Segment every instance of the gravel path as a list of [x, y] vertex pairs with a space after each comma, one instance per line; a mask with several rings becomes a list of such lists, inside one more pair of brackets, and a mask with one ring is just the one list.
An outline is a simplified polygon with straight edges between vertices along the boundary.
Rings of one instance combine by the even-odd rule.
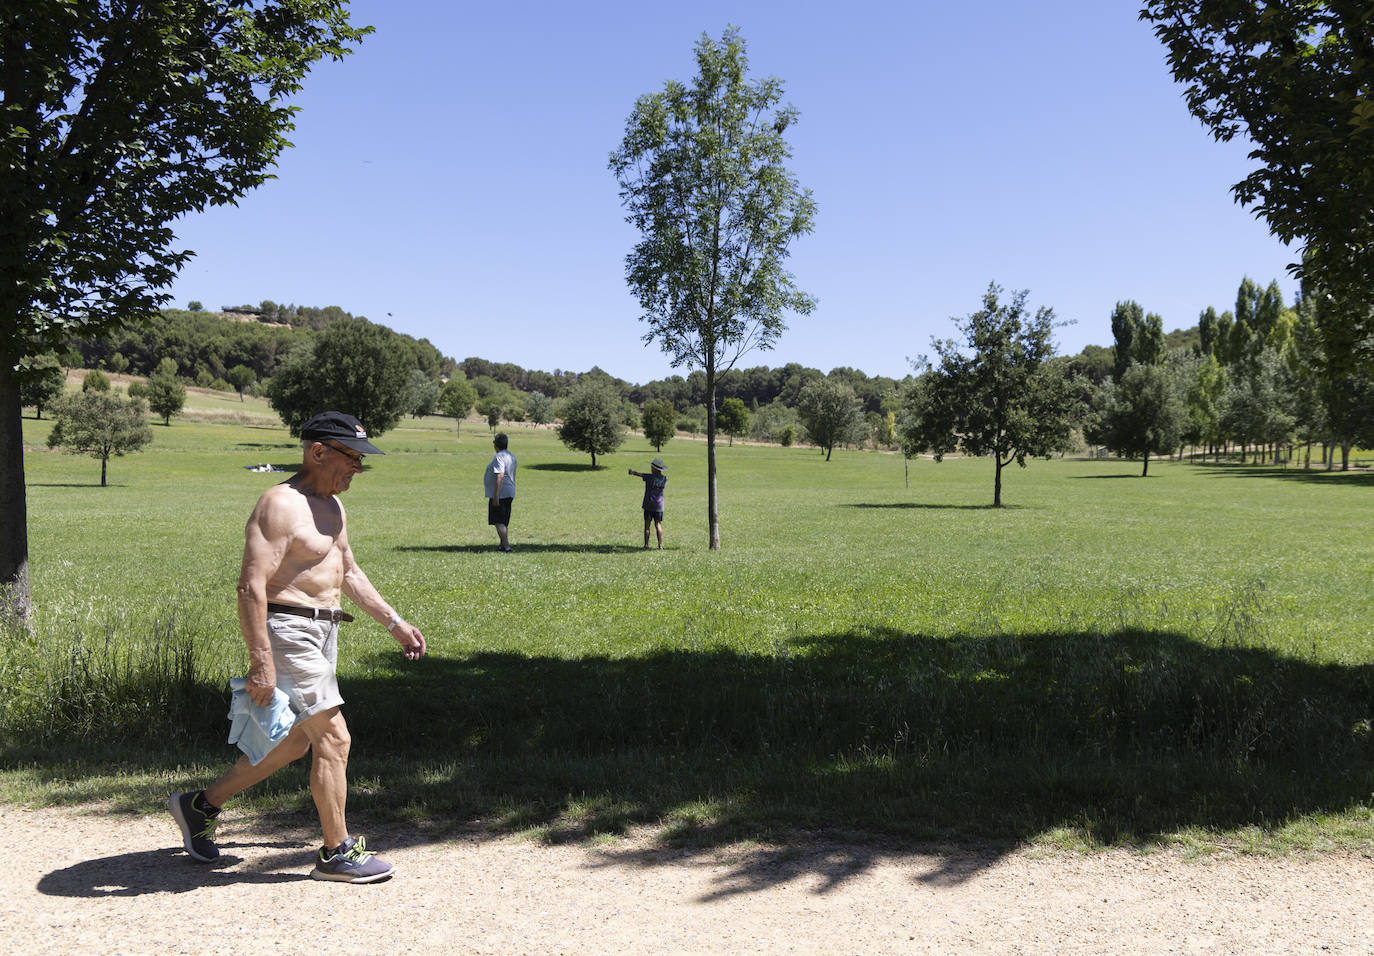
[[399, 867], [396, 879], [362, 887], [309, 880], [314, 831], [282, 831], [265, 820], [227, 816], [218, 836], [225, 856], [217, 866], [197, 865], [181, 852], [179, 834], [168, 816], [133, 817], [85, 811], [0, 807], [0, 852], [18, 871], [0, 888], [0, 936], [7, 950], [33, 954], [296, 953], [311, 956], [324, 952], [529, 954], [824, 953], [1374, 953], [1374, 860], [1342, 853], [1307, 859], [1236, 858], [1189, 861], [1172, 852], [1075, 855], [1048, 853], [925, 855], [828, 842], [779, 849], [742, 846], [695, 852], [662, 849], [645, 839], [622, 839], [594, 848], [470, 834], [443, 836], [410, 830], [366, 831], [370, 844]]

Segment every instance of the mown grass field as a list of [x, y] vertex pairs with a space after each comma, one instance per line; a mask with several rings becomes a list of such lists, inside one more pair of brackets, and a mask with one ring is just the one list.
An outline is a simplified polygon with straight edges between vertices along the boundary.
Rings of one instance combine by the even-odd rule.
[[[654, 450], [636, 436], [594, 470], [545, 429], [508, 428], [520, 466], [510, 555], [496, 554], [480, 491], [490, 445], [484, 425], [403, 421], [345, 496], [355, 553], [379, 589], [428, 636], [430, 656], [407, 664], [381, 627], [365, 620], [344, 629], [340, 676], [355, 741], [353, 811], [535, 831], [553, 839], [661, 822], [669, 839], [705, 840], [823, 828], [941, 841], [1029, 842], [1374, 849], [1373, 475], [1154, 462], [1145, 480], [1134, 462], [1059, 460], [1007, 471], [1003, 510], [991, 509], [992, 466], [985, 460], [912, 461], [908, 489], [900, 455], [837, 451], [828, 464], [814, 449], [721, 445], [719, 459], [723, 551], [707, 551], [705, 443], [680, 436], [662, 449], [668, 468], [666, 551], [643, 553], [638, 479]], [[111, 461], [108, 488], [99, 488], [99, 462], [45, 450], [48, 422], [25, 420], [35, 635], [6, 634], [0, 714], [0, 791], [10, 801], [99, 801], [132, 810], [155, 810], [165, 793], [211, 776], [235, 755], [224, 743], [224, 681], [244, 667], [233, 602], [243, 522], [260, 492], [285, 476], [250, 472], [247, 465], [298, 463], [298, 448], [261, 404], [231, 396], [196, 403], [143, 453]], [[265, 783], [246, 805], [309, 810], [303, 770]]]

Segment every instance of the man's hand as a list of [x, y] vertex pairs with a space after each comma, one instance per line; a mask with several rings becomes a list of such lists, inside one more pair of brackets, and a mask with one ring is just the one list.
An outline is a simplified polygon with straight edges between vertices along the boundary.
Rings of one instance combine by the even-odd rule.
[[257, 658], [251, 662], [245, 685], [245, 689], [254, 703], [260, 706], [267, 706], [271, 703], [276, 685], [274, 663], [269, 655], [266, 659]]
[[420, 630], [402, 619], [394, 627], [391, 632], [402, 648], [403, 656], [409, 660], [417, 659], [426, 653], [426, 646], [425, 639]]

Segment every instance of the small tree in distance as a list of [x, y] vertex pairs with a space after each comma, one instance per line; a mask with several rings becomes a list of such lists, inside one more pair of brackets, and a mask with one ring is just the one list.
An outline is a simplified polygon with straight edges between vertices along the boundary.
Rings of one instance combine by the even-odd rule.
[[724, 400], [717, 416], [717, 421], [720, 429], [730, 436], [730, 444], [732, 447], [734, 437], [741, 436], [749, 432], [751, 414], [741, 398], [732, 397]]
[[663, 445], [674, 436], [677, 413], [671, 401], [664, 399], [648, 401], [644, 406], [642, 417], [643, 432], [646, 440], [652, 444], [656, 451], [661, 451]]
[[568, 448], [590, 454], [595, 468], [597, 455], [611, 454], [622, 443], [625, 432], [621, 421], [622, 411], [620, 398], [612, 387], [594, 382], [588, 382], [577, 385], [562, 403], [561, 414], [562, 422], [557, 428], [558, 437]]
[[828, 462], [835, 444], [848, 444], [862, 440], [867, 429], [860, 404], [852, 388], [839, 381], [821, 380], [809, 383], [802, 390], [797, 411], [813, 442], [824, 451]]
[[1102, 445], [1125, 458], [1141, 458], [1143, 463], [1141, 476], [1148, 476], [1149, 456], [1170, 453], [1179, 443], [1186, 420], [1185, 411], [1164, 367], [1160, 365], [1132, 363], [1119, 380], [1109, 379], [1100, 391], [1097, 403], [1099, 410], [1096, 419], [1086, 428], [1084, 437], [1090, 442]]
[[1027, 457], [1047, 456], [1068, 446], [1078, 402], [1064, 370], [1050, 360], [1053, 355], [1053, 310], [1042, 306], [1033, 317], [1027, 314], [1027, 290], [1013, 292], [1009, 302], [1001, 302], [1002, 289], [992, 282], [983, 296], [983, 308], [957, 323], [965, 341], [945, 340], [932, 342], [941, 364], [909, 394], [908, 426], [903, 445], [908, 455], [929, 449], [937, 461], [957, 448], [974, 457], [992, 456], [995, 469], [993, 507], [1002, 507], [1002, 469], [1014, 461], [1023, 468]]
[[64, 394], [66, 375], [56, 355], [50, 352], [32, 359], [29, 363], [27, 371], [20, 380], [20, 405], [35, 407], [36, 418], [41, 420], [43, 411]]
[[52, 409], [54, 424], [47, 440], [48, 447], [60, 447], [71, 453], [89, 455], [101, 461], [101, 487], [107, 487], [107, 464], [110, 457], [138, 451], [153, 440], [152, 430], [145, 419], [147, 408], [141, 399], [124, 397], [116, 392], [91, 390], [66, 396], [54, 403]]
[[244, 390], [255, 382], [257, 377], [252, 368], [242, 364], [238, 364], [227, 370], [226, 376], [229, 383], [234, 387], [242, 402], [244, 401]]
[[180, 413], [184, 407], [186, 398], [186, 388], [176, 376], [177, 362], [170, 358], [164, 358], [154, 373], [147, 381], [145, 392], [149, 408], [155, 413], [163, 417], [165, 426], [170, 426], [170, 417]]
[[553, 400], [538, 390], [531, 392], [526, 402], [526, 414], [530, 421], [538, 425], [546, 424], [553, 419]]
[[440, 393], [438, 409], [441, 413], [455, 419], [460, 434], [462, 421], [470, 413], [477, 397], [476, 392], [461, 371], [455, 370], [449, 380], [443, 387]]

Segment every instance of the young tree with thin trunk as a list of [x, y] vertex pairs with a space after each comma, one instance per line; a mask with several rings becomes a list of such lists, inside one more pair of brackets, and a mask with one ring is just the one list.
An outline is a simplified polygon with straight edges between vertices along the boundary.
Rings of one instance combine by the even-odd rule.
[[612, 386], [593, 381], [585, 381], [578, 384], [562, 402], [560, 412], [562, 422], [557, 427], [558, 437], [568, 448], [590, 454], [593, 468], [598, 454], [609, 454], [619, 447], [624, 437], [624, 427], [621, 421], [622, 410], [619, 396]]
[[643, 408], [642, 422], [644, 434], [647, 441], [654, 445], [655, 451], [661, 451], [663, 445], [673, 437], [677, 415], [676, 411], [672, 403], [664, 398], [647, 402]]
[[690, 87], [670, 80], [662, 92], [641, 96], [628, 120], [623, 141], [610, 157], [628, 219], [644, 237], [626, 259], [626, 279], [644, 311], [645, 342], [657, 340], [676, 368], [683, 365], [705, 372], [709, 548], [720, 549], [715, 441], [717, 378], [751, 348], [770, 349], [785, 327], [783, 312], [810, 313], [815, 300], [797, 289], [792, 275], [782, 268], [793, 240], [812, 231], [815, 203], [784, 164], [792, 155], [784, 134], [798, 116], [790, 105], [782, 105], [783, 87], [777, 78], [748, 81], [745, 42], [733, 26], [716, 42], [703, 34], [696, 46], [698, 73]]
[[0, 306], [0, 615], [27, 619], [31, 609], [19, 392], [25, 357], [147, 317], [169, 300], [165, 290], [192, 253], [176, 248], [171, 223], [186, 212], [234, 202], [269, 176], [293, 126], [293, 109], [286, 103], [317, 60], [342, 58], [368, 31], [350, 27], [345, 3], [332, 0], [202, 0], [196, 3], [116, 3], [111, 0], [25, 0], [0, 6]]
[[993, 282], [984, 295], [983, 308], [958, 323], [965, 341], [945, 340], [932, 343], [941, 363], [914, 394], [919, 404], [911, 409], [911, 432], [903, 447], [931, 450], [937, 461], [957, 447], [972, 456], [991, 455], [995, 467], [993, 507], [1002, 507], [1002, 469], [1014, 461], [1023, 468], [1027, 457], [1042, 457], [1068, 447], [1078, 404], [1073, 384], [1059, 364], [1053, 362], [1053, 311], [1044, 306], [1031, 317], [1027, 311], [1027, 290], [1013, 292], [1009, 302], [1001, 302], [1002, 289]]
[[809, 383], [802, 389], [797, 410], [798, 417], [806, 428], [812, 443], [823, 450], [829, 462], [835, 444], [847, 444], [860, 441], [865, 436], [866, 426], [861, 406], [852, 388], [841, 381], [827, 379]]
[[59, 447], [71, 453], [89, 455], [101, 461], [101, 487], [107, 486], [107, 466], [109, 458], [139, 451], [153, 439], [152, 431], [145, 419], [147, 408], [141, 399], [125, 397], [117, 392], [87, 391], [70, 395], [58, 400], [52, 408], [54, 424], [47, 440], [48, 447]]

